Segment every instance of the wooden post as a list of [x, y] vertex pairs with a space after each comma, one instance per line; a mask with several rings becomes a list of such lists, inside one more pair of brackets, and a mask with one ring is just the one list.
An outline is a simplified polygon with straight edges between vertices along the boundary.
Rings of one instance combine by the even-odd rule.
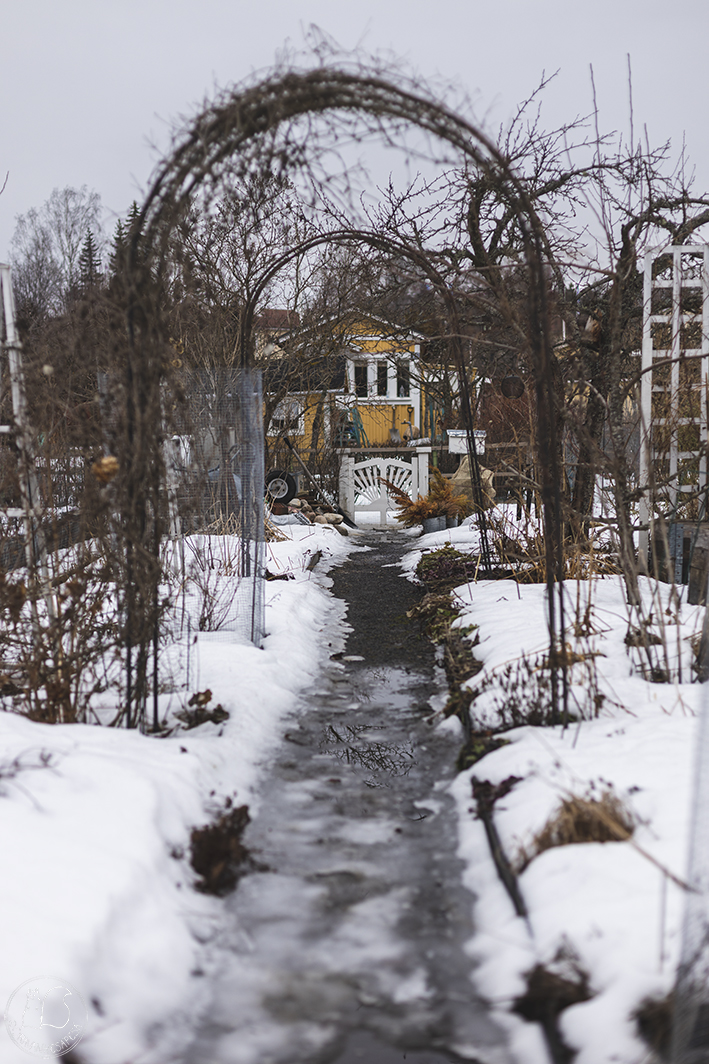
[[339, 502], [340, 506], [351, 519], [354, 520], [354, 468], [355, 460], [353, 456], [345, 454], [342, 458], [340, 469], [339, 484]]
[[[416, 447], [416, 458], [417, 470], [415, 491], [424, 498], [427, 495], [429, 490], [429, 457], [432, 452], [432, 447]], [[413, 494], [413, 498], [416, 499], [416, 494]]]
[[688, 603], [694, 605], [706, 605], [706, 597], [707, 579], [709, 572], [709, 529], [703, 528], [698, 533], [690, 565], [688, 593]]

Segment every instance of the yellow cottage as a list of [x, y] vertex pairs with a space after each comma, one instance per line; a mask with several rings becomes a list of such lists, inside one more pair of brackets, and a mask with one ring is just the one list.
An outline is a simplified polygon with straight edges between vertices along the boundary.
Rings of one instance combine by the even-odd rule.
[[[279, 397], [269, 413], [268, 442], [287, 434], [299, 451], [319, 445], [379, 447], [396, 445], [407, 439], [421, 436], [422, 394], [421, 335], [368, 317], [353, 317], [345, 323], [330, 324], [331, 343], [324, 346], [322, 336], [318, 334], [317, 354], [304, 354], [309, 345], [299, 338], [297, 355], [282, 354], [265, 372], [265, 394]], [[296, 358], [298, 371], [289, 375], [285, 394], [286, 364]]]
[[386, 446], [420, 435], [422, 422], [421, 335], [385, 326], [370, 317], [350, 323], [347, 328], [347, 344], [345, 348], [345, 392], [341, 403], [349, 413], [354, 429], [362, 435], [360, 442], [376, 446]]

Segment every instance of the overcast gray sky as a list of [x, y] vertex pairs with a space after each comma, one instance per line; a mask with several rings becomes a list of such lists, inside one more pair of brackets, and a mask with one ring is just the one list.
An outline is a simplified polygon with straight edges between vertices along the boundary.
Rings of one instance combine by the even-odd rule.
[[219, 88], [269, 66], [287, 41], [301, 47], [309, 25], [316, 24], [345, 48], [395, 52], [423, 76], [457, 81], [473, 98], [475, 117], [494, 129], [536, 84], [543, 70], [561, 73], [545, 94], [546, 123], [550, 126], [591, 110], [589, 65], [593, 63], [603, 128], [628, 128], [627, 53], [631, 53], [636, 130], [646, 123], [653, 143], [671, 138], [679, 151], [685, 132], [688, 151], [697, 168], [697, 191], [709, 190], [709, 144], [707, 140], [709, 5], [706, 0], [587, 0], [365, 0], [340, 5], [326, 0], [22, 0], [4, 0], [2, 18], [0, 68], [0, 180], [9, 171], [6, 189], [0, 197], [0, 260], [6, 259], [17, 214], [42, 203], [55, 187], [86, 185], [99, 192], [108, 211], [123, 214], [134, 198], [140, 199], [161, 148], [165, 148], [171, 123], [181, 115], [193, 114], [198, 104]]

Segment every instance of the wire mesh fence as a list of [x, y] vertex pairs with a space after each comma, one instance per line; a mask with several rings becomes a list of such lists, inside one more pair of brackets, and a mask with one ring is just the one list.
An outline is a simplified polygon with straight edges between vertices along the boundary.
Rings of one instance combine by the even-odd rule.
[[[34, 333], [21, 348], [15, 332], [10, 270], [0, 268], [0, 706], [46, 722], [84, 721], [160, 730], [159, 697], [170, 677], [173, 643], [189, 648], [196, 632], [210, 638], [261, 645], [264, 631], [263, 548], [263, 438], [261, 380], [257, 370], [185, 370], [181, 379], [149, 390], [140, 372], [144, 360], [140, 350], [103, 351], [71, 365], [71, 346], [63, 331], [52, 348]], [[111, 302], [97, 300], [84, 304], [98, 313]], [[152, 701], [152, 724], [148, 720], [148, 704]]]
[[179, 630], [184, 635], [185, 624], [216, 639], [249, 642], [260, 645], [264, 634], [264, 509], [262, 398], [261, 374], [259, 370], [223, 368], [187, 372], [183, 380], [185, 399], [177, 431], [168, 442], [166, 459], [170, 537], [168, 565], [179, 579]]

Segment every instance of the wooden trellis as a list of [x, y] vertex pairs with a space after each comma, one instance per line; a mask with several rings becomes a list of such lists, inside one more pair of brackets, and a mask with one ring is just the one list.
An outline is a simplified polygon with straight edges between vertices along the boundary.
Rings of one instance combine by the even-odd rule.
[[[709, 244], [668, 246], [646, 252], [644, 271], [644, 312], [642, 352], [640, 486], [643, 491], [639, 512], [641, 526], [649, 528], [658, 510], [671, 519], [693, 519], [701, 514], [701, 502], [696, 515], [686, 510], [689, 499], [700, 499], [707, 486], [707, 386], [709, 374]], [[648, 530], [640, 533], [640, 552], [648, 559]]]
[[[0, 353], [2, 360], [0, 367], [0, 401], [2, 397], [2, 379], [6, 368], [11, 391], [14, 424], [0, 424], [0, 434], [14, 436], [17, 452], [21, 508], [10, 507], [0, 510], [0, 516], [6, 520], [20, 519], [24, 530], [25, 547], [28, 569], [34, 569], [38, 578], [50, 621], [56, 618], [56, 603], [49, 576], [46, 540], [41, 524], [42, 506], [36, 470], [36, 457], [33, 435], [28, 417], [21, 346], [17, 331], [11, 273], [11, 267], [0, 263]], [[40, 624], [33, 599], [34, 623]]]

